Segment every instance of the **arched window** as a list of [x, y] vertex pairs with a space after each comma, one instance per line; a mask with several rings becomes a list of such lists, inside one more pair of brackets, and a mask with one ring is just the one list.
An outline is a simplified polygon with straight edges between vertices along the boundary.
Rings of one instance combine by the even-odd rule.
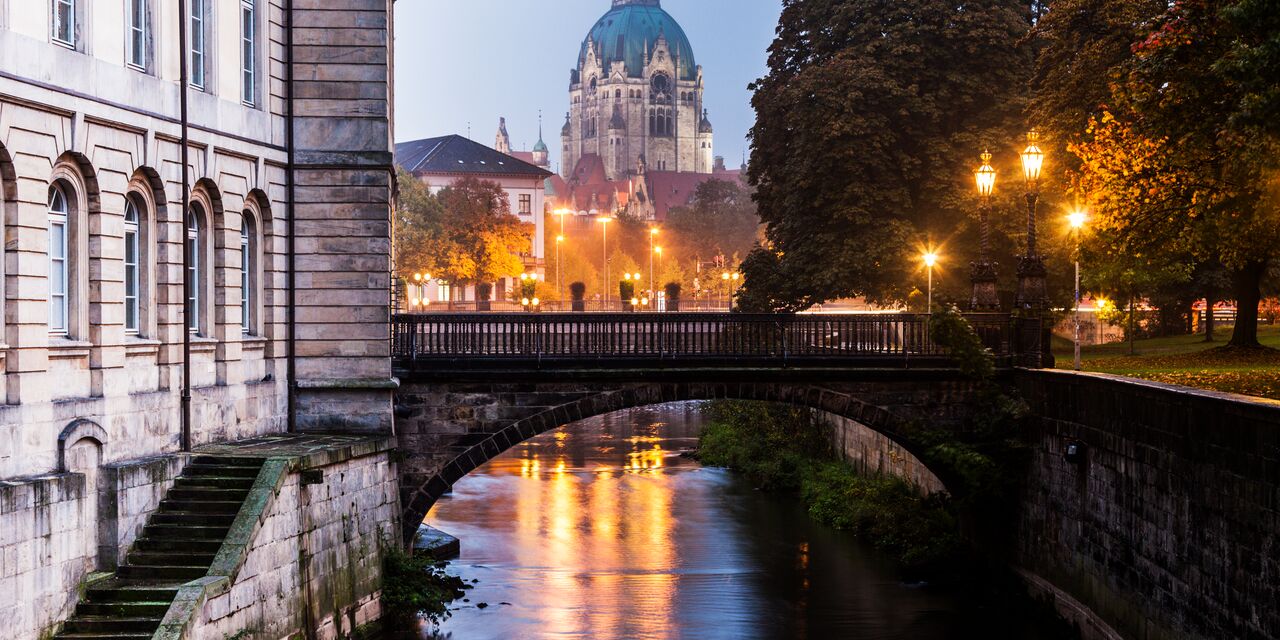
[[70, 205], [64, 185], [56, 183], [49, 190], [48, 220], [49, 255], [49, 330], [51, 334], [66, 336], [69, 331], [69, 234]]
[[615, 98], [617, 99], [621, 99], [622, 97], [622, 90], [618, 88], [615, 92]]
[[134, 195], [130, 194], [126, 199], [124, 220], [125, 226], [124, 232], [125, 328], [127, 334], [136, 335], [140, 333], [142, 283], [141, 274], [141, 257], [142, 253], [141, 238], [141, 215]]
[[202, 297], [200, 293], [204, 283], [204, 267], [202, 257], [203, 208], [198, 204], [192, 203], [189, 209], [186, 222], [186, 240], [185, 247], [187, 258], [187, 276], [189, 280], [186, 313], [188, 331], [197, 334], [201, 333], [201, 314]]
[[256, 252], [257, 248], [254, 219], [249, 211], [244, 211], [243, 215], [240, 236], [241, 266], [241, 292], [240, 297], [242, 334], [248, 335], [253, 333], [256, 276]]

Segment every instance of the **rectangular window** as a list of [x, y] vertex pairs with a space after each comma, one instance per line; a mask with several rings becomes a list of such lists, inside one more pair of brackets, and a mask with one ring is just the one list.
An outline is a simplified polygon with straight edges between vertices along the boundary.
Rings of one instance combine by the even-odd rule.
[[127, 333], [135, 334], [139, 332], [139, 247], [139, 235], [136, 223], [130, 225], [127, 221], [125, 236], [125, 327]]
[[242, 0], [241, 6], [242, 72], [242, 100], [244, 104], [251, 106], [256, 105], [256, 83], [255, 68], [256, 46], [255, 11], [254, 0]]
[[75, 29], [76, 15], [76, 0], [54, 0], [53, 5], [52, 38], [55, 42], [73, 48], [77, 46]]
[[192, 87], [203, 90], [206, 83], [205, 71], [206, 59], [205, 14], [204, 0], [193, 0], [191, 4], [189, 43], [190, 47], [189, 78]]
[[146, 0], [127, 0], [128, 13], [127, 18], [127, 61], [129, 66], [145, 71], [147, 67], [147, 11]]
[[531, 215], [532, 211], [532, 196], [525, 194], [519, 196], [519, 215]]
[[65, 335], [68, 331], [67, 318], [68, 314], [67, 295], [68, 282], [67, 257], [67, 221], [65, 217], [51, 216], [49, 227], [49, 251], [50, 265], [49, 282], [50, 294], [49, 298], [50, 306], [49, 327], [51, 333]]
[[200, 273], [199, 263], [200, 259], [199, 242], [198, 236], [191, 234], [187, 240], [187, 249], [189, 253], [188, 266], [188, 276], [190, 280], [190, 287], [188, 299], [189, 310], [187, 314], [188, 328], [192, 333], [198, 333], [200, 329], [200, 297], [199, 293], [202, 285], [199, 277]]

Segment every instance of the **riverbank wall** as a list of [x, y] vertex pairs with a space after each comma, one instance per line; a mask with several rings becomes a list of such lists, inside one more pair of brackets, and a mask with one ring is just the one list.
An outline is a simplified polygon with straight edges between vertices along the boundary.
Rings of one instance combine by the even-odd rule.
[[1059, 610], [1080, 622], [1086, 638], [1197, 639], [1263, 640], [1280, 637], [1280, 520], [1280, 403], [1097, 374], [1041, 370], [1017, 372], [1014, 383], [1035, 414], [1028, 440], [1033, 452], [1019, 519], [1017, 561], [1031, 585], [1058, 602]]

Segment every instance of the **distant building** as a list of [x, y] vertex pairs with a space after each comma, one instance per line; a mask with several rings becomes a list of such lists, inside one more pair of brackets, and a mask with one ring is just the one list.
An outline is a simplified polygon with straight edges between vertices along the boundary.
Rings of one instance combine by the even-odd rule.
[[623, 180], [641, 157], [655, 170], [704, 174], [713, 172], [713, 132], [703, 104], [703, 77], [688, 39], [680, 25], [660, 5], [660, 0], [613, 0], [610, 10], [599, 19], [583, 41], [576, 67], [570, 72], [570, 107], [562, 132], [563, 157], [561, 174], [567, 180], [582, 159], [593, 154], [600, 157], [609, 180]]
[[[464, 178], [471, 177], [498, 183], [508, 194], [511, 210], [521, 221], [535, 225], [528, 249], [523, 255], [527, 273], [545, 274], [544, 241], [545, 179], [554, 174], [545, 168], [457, 135], [451, 135], [396, 144], [396, 164], [417, 177], [434, 192], [451, 185]], [[433, 302], [475, 300], [474, 286], [455, 290], [446, 284], [435, 282], [428, 289], [427, 294]], [[495, 282], [494, 300], [504, 300], [518, 278], [505, 278]], [[503, 119], [500, 124], [496, 142], [499, 147], [511, 148]]]

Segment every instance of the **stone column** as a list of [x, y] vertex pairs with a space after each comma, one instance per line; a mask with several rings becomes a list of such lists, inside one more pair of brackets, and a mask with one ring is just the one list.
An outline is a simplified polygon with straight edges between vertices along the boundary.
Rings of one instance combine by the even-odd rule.
[[386, 432], [392, 431], [392, 393], [396, 385], [390, 370], [390, 239], [393, 172], [391, 0], [351, 0], [336, 4], [328, 0], [293, 0], [294, 195], [297, 427], [299, 431]]

